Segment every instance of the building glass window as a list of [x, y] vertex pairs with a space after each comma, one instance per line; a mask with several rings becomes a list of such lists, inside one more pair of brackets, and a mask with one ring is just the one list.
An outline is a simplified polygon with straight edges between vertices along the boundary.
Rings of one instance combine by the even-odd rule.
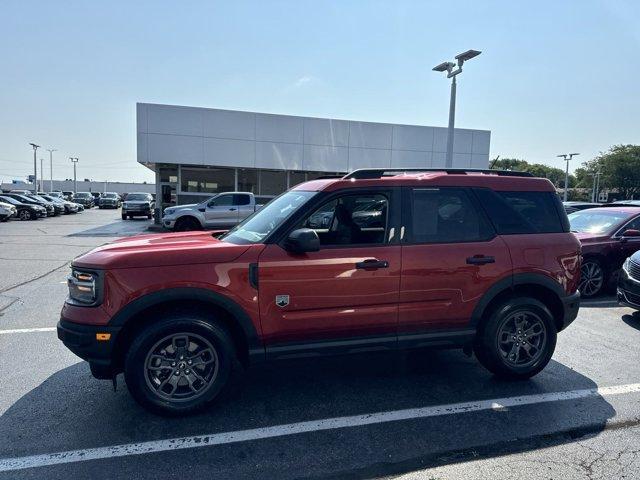
[[298, 171], [291, 171], [290, 173], [289, 171], [290, 178], [289, 187], [293, 187], [297, 185], [306, 181], [306, 172]]
[[309, 181], [322, 177], [340, 177], [344, 175], [344, 173], [336, 172], [316, 172], [318, 171], [313, 172], [309, 171], [311, 172], [307, 172], [307, 181]]
[[160, 181], [162, 183], [172, 183], [177, 184], [178, 180], [178, 171], [177, 167], [162, 167], [159, 169]]
[[231, 168], [212, 168], [208, 169], [186, 168], [182, 168], [181, 173], [181, 188], [182, 192], [197, 193], [217, 193], [235, 190], [235, 169]]
[[286, 179], [286, 171], [261, 170], [260, 175], [260, 195], [278, 195], [286, 190], [287, 190]]
[[249, 192], [254, 193], [254, 194], [258, 193], [258, 171], [254, 169], [238, 169], [238, 191]]

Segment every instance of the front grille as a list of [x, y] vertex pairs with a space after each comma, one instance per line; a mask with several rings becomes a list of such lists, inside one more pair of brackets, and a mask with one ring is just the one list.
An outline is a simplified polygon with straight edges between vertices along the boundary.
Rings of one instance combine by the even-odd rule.
[[636, 280], [640, 281], [640, 263], [637, 263], [631, 260], [630, 260], [629, 264], [629, 268], [628, 272], [630, 277]]

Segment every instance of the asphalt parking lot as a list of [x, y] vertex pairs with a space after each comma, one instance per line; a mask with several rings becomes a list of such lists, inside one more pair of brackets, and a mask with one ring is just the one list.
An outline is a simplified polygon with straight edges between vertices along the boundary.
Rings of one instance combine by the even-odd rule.
[[144, 233], [150, 220], [120, 221], [118, 210], [91, 210], [78, 214], [30, 222], [0, 223], [0, 376], [3, 386], [0, 402], [0, 478], [281, 478], [367, 478], [390, 477], [436, 479], [485, 478], [640, 478], [640, 315], [606, 297], [583, 303], [578, 319], [559, 337], [555, 357], [543, 372], [530, 381], [511, 383], [496, 380], [474, 360], [455, 350], [278, 363], [249, 369], [217, 407], [203, 414], [181, 419], [158, 418], [141, 409], [129, 396], [121, 378], [116, 393], [109, 382], [93, 380], [87, 365], [67, 350], [57, 339], [54, 329], [64, 297], [69, 263], [75, 256], [120, 236]]

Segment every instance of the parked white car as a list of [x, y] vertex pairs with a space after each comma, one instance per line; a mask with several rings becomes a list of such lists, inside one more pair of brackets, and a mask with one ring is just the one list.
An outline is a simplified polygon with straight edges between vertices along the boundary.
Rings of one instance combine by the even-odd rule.
[[259, 209], [263, 205], [257, 205], [253, 193], [247, 192], [226, 192], [214, 196], [201, 203], [169, 207], [164, 210], [161, 224], [168, 229], [178, 231], [198, 230], [204, 228], [227, 228], [237, 224]]

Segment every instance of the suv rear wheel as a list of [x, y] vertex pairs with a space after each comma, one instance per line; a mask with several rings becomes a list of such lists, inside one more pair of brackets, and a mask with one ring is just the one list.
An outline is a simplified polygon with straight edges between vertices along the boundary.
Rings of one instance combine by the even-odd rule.
[[192, 413], [208, 406], [217, 398], [227, 383], [236, 357], [232, 339], [226, 329], [215, 323], [208, 322], [204, 317], [196, 313], [174, 313], [143, 330], [134, 340], [127, 354], [125, 362], [125, 378], [128, 389], [138, 403], [157, 414], [166, 415], [182, 415]]
[[556, 345], [557, 331], [553, 318], [548, 308], [542, 303], [534, 298], [524, 297], [515, 297], [496, 307], [481, 327], [474, 346], [474, 350], [481, 364], [491, 372], [500, 377], [512, 379], [523, 379], [531, 377], [540, 372], [548, 363], [552, 356]]

